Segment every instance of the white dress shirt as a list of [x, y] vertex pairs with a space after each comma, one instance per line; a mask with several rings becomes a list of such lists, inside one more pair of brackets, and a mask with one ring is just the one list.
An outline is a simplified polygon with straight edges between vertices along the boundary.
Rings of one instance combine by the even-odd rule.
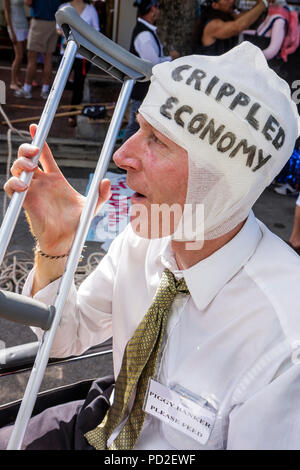
[[148, 60], [154, 65], [167, 61], [171, 61], [173, 59], [169, 56], [165, 56], [163, 53], [163, 47], [157, 35], [157, 27], [149, 23], [141, 18], [138, 18], [138, 22], [140, 22], [144, 24], [155, 33], [155, 35], [160, 45], [158, 49], [158, 45], [153, 36], [149, 31], [143, 31], [137, 35], [134, 42], [134, 46], [139, 55], [143, 59]]
[[[181, 273], [178, 269], [171, 248], [169, 238], [150, 240], [137, 237], [129, 226], [113, 242], [107, 254], [94, 272], [84, 281], [78, 292], [72, 287], [53, 346], [53, 357], [79, 354], [89, 347], [113, 337], [113, 357], [115, 377], [119, 373], [124, 349], [151, 303], [163, 272], [166, 266], [177, 276], [184, 276], [191, 296], [177, 295], [166, 328], [161, 358], [155, 379], [170, 389], [176, 384], [206, 400], [216, 409], [217, 417], [208, 442], [204, 445], [148, 414], [135, 449], [300, 449], [300, 356], [298, 352], [300, 336], [300, 302], [299, 287], [300, 261], [296, 253], [257, 220], [251, 212], [241, 231], [228, 243], [209, 257]], [[35, 298], [51, 305], [59, 284], [57, 280], [36, 294]], [[31, 273], [24, 288], [24, 293], [30, 295], [33, 273]]]

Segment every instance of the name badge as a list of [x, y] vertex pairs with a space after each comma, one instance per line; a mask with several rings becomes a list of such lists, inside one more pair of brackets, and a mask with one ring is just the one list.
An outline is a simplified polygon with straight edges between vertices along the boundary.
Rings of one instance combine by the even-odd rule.
[[203, 445], [207, 443], [213, 428], [216, 416], [216, 413], [211, 410], [207, 406], [203, 406], [203, 400], [199, 399], [198, 402], [187, 397], [182, 394], [163, 385], [150, 378], [145, 399], [143, 410], [147, 413], [194, 439]]

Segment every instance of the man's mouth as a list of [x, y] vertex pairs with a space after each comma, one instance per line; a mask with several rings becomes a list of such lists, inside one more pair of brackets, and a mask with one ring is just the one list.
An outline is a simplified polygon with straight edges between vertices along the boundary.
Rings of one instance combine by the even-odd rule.
[[136, 192], [131, 196], [134, 197], [136, 199], [146, 198], [147, 197], [143, 194], [138, 192]]
[[133, 193], [131, 197], [131, 204], [144, 204], [147, 200], [147, 196], [146, 196], [142, 193], [136, 191], [136, 192]]

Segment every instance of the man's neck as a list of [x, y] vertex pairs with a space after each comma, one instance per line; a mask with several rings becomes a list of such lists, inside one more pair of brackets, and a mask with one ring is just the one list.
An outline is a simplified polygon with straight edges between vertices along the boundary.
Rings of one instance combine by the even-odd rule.
[[140, 18], [149, 23], [153, 25], [155, 25], [155, 20], [154, 20], [152, 15], [150, 11], [149, 13], [141, 17]]
[[204, 240], [203, 246], [201, 247], [202, 242], [197, 241], [193, 242], [172, 241], [171, 243], [177, 264], [180, 270], [188, 269], [202, 260], [210, 256], [215, 252], [221, 248], [226, 244], [240, 231], [244, 224], [245, 220], [237, 225], [234, 229], [220, 237], [214, 239], [208, 240]]

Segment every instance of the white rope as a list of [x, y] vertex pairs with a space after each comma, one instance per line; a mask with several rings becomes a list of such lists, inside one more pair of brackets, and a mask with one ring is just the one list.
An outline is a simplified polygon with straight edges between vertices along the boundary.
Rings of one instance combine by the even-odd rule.
[[[1, 268], [0, 279], [0, 289], [17, 293], [21, 293], [26, 279], [34, 264], [33, 255], [25, 251], [19, 250], [18, 249], [5, 255]], [[77, 268], [74, 279], [77, 288], [83, 281], [97, 266], [106, 253], [102, 248], [100, 251], [91, 253], [86, 260], [85, 264], [81, 263]]]
[[[18, 134], [20, 136], [25, 140], [31, 142], [31, 138], [30, 133], [29, 131], [25, 131], [19, 130], [12, 126], [12, 125], [8, 117], [0, 103], [0, 112], [4, 118], [9, 128], [7, 132], [7, 136], [8, 154], [6, 168], [6, 181], [9, 178], [12, 159], [12, 146], [11, 137], [12, 133]], [[7, 206], [7, 196], [5, 192], [4, 196], [2, 214], [4, 219], [4, 217]]]

